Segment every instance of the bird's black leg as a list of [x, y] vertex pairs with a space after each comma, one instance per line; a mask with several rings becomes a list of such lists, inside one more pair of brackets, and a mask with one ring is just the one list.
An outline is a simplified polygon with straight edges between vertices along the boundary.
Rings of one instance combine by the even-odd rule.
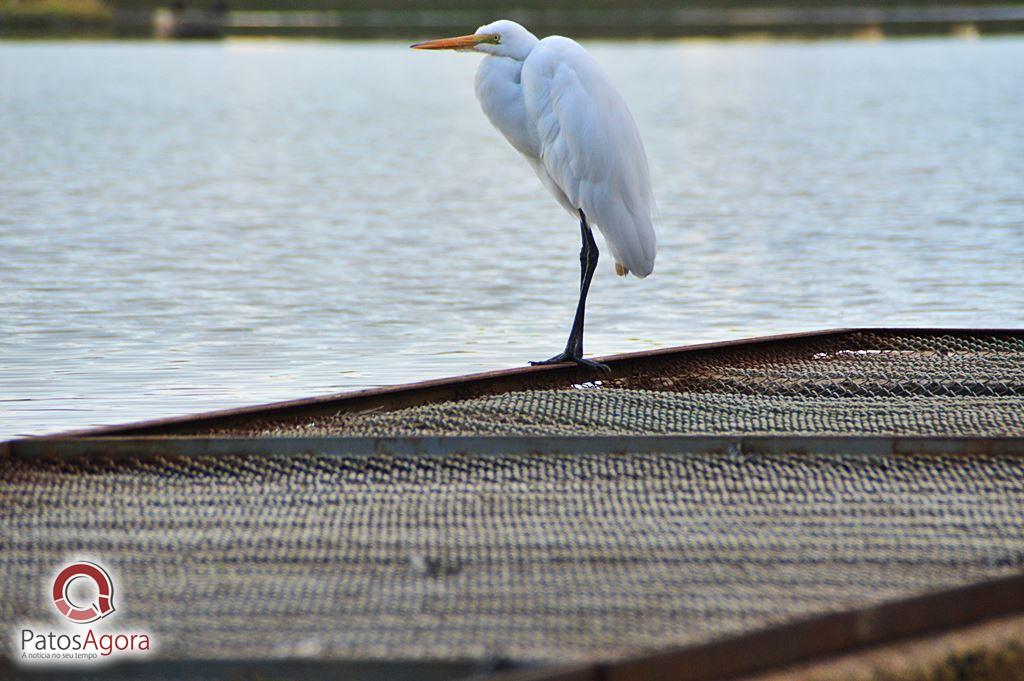
[[580, 254], [581, 272], [580, 295], [571, 331], [564, 352], [549, 359], [530, 363], [536, 365], [542, 365], [566, 362], [573, 362], [610, 374], [610, 369], [605, 365], [595, 361], [583, 358], [583, 337], [586, 300], [591, 282], [599, 257], [599, 252], [591, 229], [587, 223], [585, 214], [580, 209], [582, 246]]

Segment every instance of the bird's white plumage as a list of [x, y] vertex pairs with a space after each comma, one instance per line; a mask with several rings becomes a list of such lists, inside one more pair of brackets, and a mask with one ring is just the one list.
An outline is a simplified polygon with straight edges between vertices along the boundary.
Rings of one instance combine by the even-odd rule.
[[501, 37], [499, 44], [481, 44], [476, 49], [487, 54], [476, 75], [476, 94], [488, 119], [529, 162], [545, 186], [574, 218], [581, 208], [590, 223], [601, 231], [616, 261], [641, 279], [653, 270], [657, 242], [653, 225], [653, 198], [647, 159], [639, 131], [626, 103], [587, 51], [573, 40], [555, 35], [540, 41], [519, 24], [504, 20], [479, 28], [476, 34], [497, 34]]

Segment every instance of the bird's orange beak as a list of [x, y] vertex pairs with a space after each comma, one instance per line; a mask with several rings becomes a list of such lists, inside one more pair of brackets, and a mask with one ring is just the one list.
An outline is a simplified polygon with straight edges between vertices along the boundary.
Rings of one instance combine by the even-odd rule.
[[448, 49], [457, 50], [467, 50], [471, 49], [478, 44], [487, 40], [490, 36], [471, 34], [462, 36], [427, 41], [418, 43], [411, 45], [411, 49], [436, 50]]

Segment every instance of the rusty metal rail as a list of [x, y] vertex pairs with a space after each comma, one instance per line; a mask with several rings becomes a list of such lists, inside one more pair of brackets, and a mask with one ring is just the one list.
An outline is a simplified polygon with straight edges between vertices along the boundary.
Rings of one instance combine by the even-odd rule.
[[497, 681], [721, 681], [741, 675], [759, 673], [806, 660], [945, 631], [1024, 611], [1024, 575], [1017, 575], [885, 603], [871, 607], [827, 614], [711, 642], [605, 664], [559, 668], [511, 671], [491, 677]]
[[443, 457], [460, 454], [479, 456], [501, 456], [535, 454], [559, 455], [630, 454], [675, 454], [692, 455], [721, 453], [774, 455], [811, 453], [853, 456], [902, 455], [1005, 456], [1024, 456], [1024, 437], [976, 438], [857, 436], [665, 436], [572, 436], [542, 437], [498, 436], [369, 438], [365, 437], [279, 437], [275, 438], [142, 436], [64, 437], [30, 438], [7, 443], [8, 454], [21, 459], [96, 457], [115, 460], [154, 457], [245, 456], [379, 456]]
[[[171, 435], [229, 428], [248, 424], [258, 420], [282, 420], [314, 417], [319, 415], [380, 409], [393, 410], [439, 401], [458, 400], [519, 390], [563, 387], [602, 379], [588, 370], [571, 364], [549, 366], [529, 366], [320, 396], [190, 415], [57, 433], [43, 437], [47, 439], [152, 435]], [[640, 372], [655, 373], [662, 367], [687, 358], [698, 358], [732, 350], [770, 351], [797, 347], [811, 340], [834, 339], [862, 332], [918, 335], [922, 336], [963, 335], [1021, 336], [1021, 330], [1004, 329], [918, 328], [842, 328], [715, 342], [606, 356], [597, 359], [609, 366], [616, 376]]]
[[[461, 399], [516, 390], [550, 387], [561, 387], [601, 379], [591, 371], [571, 364], [541, 366], [528, 366], [299, 399], [126, 424], [63, 432], [43, 437], [57, 439], [77, 437], [144, 435], [171, 435], [203, 429], [226, 428], [258, 419], [276, 419], [313, 416], [342, 411], [357, 411], [381, 408], [396, 409], [437, 401]], [[715, 342], [606, 356], [597, 359], [610, 367], [614, 373], [625, 373], [639, 368], [654, 369], [661, 363], [677, 360], [682, 356], [733, 348], [791, 345], [810, 339], [833, 337], [857, 331], [857, 329], [832, 329], [826, 330]]]

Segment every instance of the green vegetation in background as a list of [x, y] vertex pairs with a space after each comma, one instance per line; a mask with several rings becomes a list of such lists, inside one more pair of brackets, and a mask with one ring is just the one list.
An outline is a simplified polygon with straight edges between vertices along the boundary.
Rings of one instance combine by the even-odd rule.
[[[293, 10], [384, 10], [388, 11], [419, 10], [443, 11], [452, 9], [500, 12], [523, 10], [640, 9], [633, 0], [492, 0], [227, 0], [229, 9], [253, 11], [258, 10], [286, 11]], [[803, 7], [899, 7], [989, 5], [1020, 5], [1022, 0], [887, 0], [645, 0], [643, 8], [676, 8], [697, 9]], [[116, 9], [138, 9], [170, 6], [172, 0], [110, 0]], [[202, 9], [214, 5], [216, 0], [185, 0], [186, 6]]]
[[[543, 34], [558, 33], [583, 37], [652, 37], [770, 35], [810, 37], [864, 35], [964, 34], [1024, 32], [1024, 0], [646, 0], [642, 6], [623, 0], [0, 0], [0, 37], [79, 36], [189, 38], [217, 39], [226, 35], [314, 36], [332, 38], [418, 38], [433, 34], [462, 31], [502, 16], [520, 20]], [[313, 12], [313, 20], [295, 21], [288, 12]], [[279, 14], [254, 18], [244, 13], [260, 10]], [[909, 9], [919, 7], [920, 11], [891, 13], [894, 8]], [[159, 7], [176, 11], [154, 13]], [[226, 21], [228, 11], [239, 11]]]
[[109, 27], [112, 17], [112, 7], [102, 0], [0, 0], [0, 34], [10, 31], [22, 33], [43, 32], [47, 33], [78, 32], [93, 30], [102, 31]]

